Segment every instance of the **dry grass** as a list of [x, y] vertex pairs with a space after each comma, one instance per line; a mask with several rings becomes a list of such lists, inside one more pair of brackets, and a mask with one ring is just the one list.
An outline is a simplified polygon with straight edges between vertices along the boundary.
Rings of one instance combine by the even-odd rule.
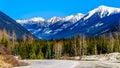
[[[7, 49], [8, 48], [3, 47], [5, 46], [0, 45], [0, 54], [1, 52], [0, 57], [0, 68], [11, 68], [12, 66], [16, 67], [14, 66], [24, 66], [29, 64], [23, 62], [19, 62], [13, 55], [11, 55]], [[3, 67], [1, 66], [6, 66], [4, 67]], [[5, 67], [7, 66], [9, 67]]]
[[0, 68], [12, 68], [14, 66], [8, 63], [7, 62], [6, 58], [4, 56], [0, 55]]

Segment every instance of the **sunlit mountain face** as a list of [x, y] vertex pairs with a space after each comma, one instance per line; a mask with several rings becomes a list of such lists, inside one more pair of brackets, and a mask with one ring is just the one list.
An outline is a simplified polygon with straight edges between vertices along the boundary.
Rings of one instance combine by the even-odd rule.
[[87, 37], [91, 37], [98, 36], [105, 33], [112, 31], [116, 31], [117, 30], [116, 27], [118, 26], [120, 19], [120, 8], [109, 7], [107, 6], [101, 5], [103, 6], [100, 6], [94, 9], [86, 14], [83, 14], [79, 13], [76, 15], [71, 15], [63, 18], [57, 17], [56, 16], [48, 20], [46, 20], [40, 17], [36, 17], [31, 19], [25, 20], [17, 20], [18, 24], [19, 23], [34, 35], [40, 39], [45, 39], [47, 40], [54, 39], [69, 38], [79, 34], [83, 34], [87, 36]]

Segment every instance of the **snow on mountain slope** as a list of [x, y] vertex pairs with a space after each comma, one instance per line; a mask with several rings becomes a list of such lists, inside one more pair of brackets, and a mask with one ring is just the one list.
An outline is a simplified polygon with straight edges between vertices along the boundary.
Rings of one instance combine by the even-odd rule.
[[71, 15], [64, 18], [62, 19], [65, 21], [69, 21], [74, 23], [81, 19], [84, 15], [84, 14], [79, 13], [76, 15]]
[[32, 24], [36, 24], [40, 26], [47, 26], [47, 22], [45, 21], [46, 20], [41, 17], [35, 17], [30, 19], [24, 20], [16, 20], [16, 22], [20, 23], [22, 25], [29, 24], [34, 25]]
[[15, 20], [19, 23], [22, 24], [30, 22], [34, 23], [32, 22], [44, 22], [46, 20], [40, 17], [35, 17], [27, 20]]
[[49, 24], [50, 23], [51, 24], [52, 22], [52, 24], [57, 22], [61, 20], [62, 20], [62, 18], [54, 16], [55, 17], [50, 18], [52, 19], [47, 20]]
[[89, 15], [83, 19], [86, 20], [91, 17], [91, 16], [97, 12], [99, 12], [99, 15], [102, 19], [104, 16], [108, 16], [112, 14], [120, 13], [120, 8], [109, 7], [107, 6], [102, 5], [97, 8], [93, 10], [88, 13]]
[[[109, 7], [107, 6], [101, 5], [103, 6], [100, 6], [96, 8], [84, 15], [84, 14], [77, 13], [79, 14], [75, 15], [71, 15], [63, 18], [58, 17], [54, 17], [48, 20], [45, 20], [39, 21], [39, 24], [35, 24], [33, 21], [32, 23], [34, 23], [34, 25], [28, 24], [30, 22], [28, 22], [24, 25], [23, 25], [26, 29], [30, 30], [33, 34], [39, 38], [50, 40], [48, 39], [54, 39], [69, 38], [75, 35], [78, 35], [80, 32], [80, 34], [84, 34], [89, 37], [96, 36], [106, 33], [106, 32], [115, 30], [115, 28], [118, 24], [120, 20], [120, 8]], [[42, 24], [44, 23], [48, 26], [43, 25], [39, 25]], [[18, 23], [20, 23], [19, 20]]]
[[59, 39], [62, 38], [69, 38], [75, 35], [82, 34], [83, 34], [89, 37], [97, 36], [105, 33], [111, 31], [115, 30], [116, 26], [118, 26], [120, 19], [120, 8], [116, 8], [104, 6], [102, 5], [103, 6], [99, 6], [99, 7], [94, 9], [87, 14], [78, 21], [69, 27], [61, 31], [52, 37], [53, 38]]
[[57, 17], [55, 16], [48, 20], [46, 20], [40, 17], [37, 17], [26, 20], [15, 20], [22, 25], [24, 27], [31, 32], [36, 36], [38, 37], [38, 35], [41, 39], [41, 36], [45, 36], [57, 34], [59, 32], [70, 26], [77, 21], [81, 19], [84, 15], [84, 14], [79, 13], [76, 15], [71, 15], [63, 18]]
[[70, 21], [74, 23], [79, 20], [84, 16], [84, 14], [78, 13], [77, 15], [73, 15], [67, 16], [63, 18], [55, 16], [50, 19], [46, 20], [44, 18], [40, 17], [35, 17], [30, 19], [22, 20], [16, 20], [17, 22], [21, 24], [32, 23], [38, 23], [43, 22], [41, 23], [46, 22], [48, 23], [46, 24], [51, 24], [55, 23], [59, 21], [65, 21], [63, 22], [68, 21]]

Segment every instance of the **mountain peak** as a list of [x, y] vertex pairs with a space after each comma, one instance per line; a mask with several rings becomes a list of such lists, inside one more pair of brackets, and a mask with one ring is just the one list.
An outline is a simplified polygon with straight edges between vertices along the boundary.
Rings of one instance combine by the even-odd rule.
[[61, 17], [54, 16], [51, 18], [47, 20], [46, 20], [41, 17], [36, 17], [24, 20], [17, 20], [15, 21], [21, 24], [29, 23], [33, 23], [46, 22], [48, 24], [50, 24], [55, 23], [59, 21], [64, 21], [62, 22], [67, 21], [69, 21], [74, 23], [75, 22], [81, 19], [84, 15], [85, 14], [77, 13], [79, 14], [67, 16], [63, 18]]
[[35, 17], [28, 20], [31, 21], [44, 21], [46, 20], [41, 17]]
[[83, 15], [85, 14], [79, 13], [76, 14], [79, 15]]
[[62, 20], [62, 18], [55, 16], [53, 17], [52, 18], [48, 20], [48, 22], [53, 23], [57, 22], [61, 20]]
[[111, 10], [118, 11], [116, 10], [120, 11], [120, 8], [111, 7], [102, 5], [100, 6], [96, 9], [100, 10], [104, 11], [102, 10], [106, 10], [111, 11], [109, 10], [113, 11]]
[[33, 18], [32, 18], [24, 20], [17, 20], [15, 21], [21, 24], [27, 23], [30, 22], [44, 22], [46, 20], [41, 17], [35, 17]]
[[[74, 14], [68, 16], [62, 17], [57, 17], [55, 16], [50, 19], [44, 21], [43, 19], [44, 22], [40, 22], [28, 21], [28, 23], [22, 24], [20, 24], [31, 32], [37, 37], [41, 39], [47, 39], [45, 40], [55, 39], [68, 38], [74, 36], [76, 36], [78, 34], [84, 34], [88, 37], [91, 37], [98, 36], [105, 33], [113, 31], [114, 31], [118, 30], [115, 28], [119, 25], [116, 24], [119, 24], [120, 16], [120, 8], [109, 7], [107, 6], [102, 5], [92, 10], [86, 14], [85, 15], [80, 13], [74, 15]], [[34, 18], [30, 20], [36, 20], [36, 21], [40, 18]]]
[[106, 14], [108, 16], [112, 14], [120, 13], [120, 8], [110, 7], [102, 5], [100, 6], [96, 9], [99, 13], [100, 11], [100, 16], [101, 18], [105, 16]]
[[120, 13], [120, 8], [110, 7], [102, 5], [100, 6], [99, 7], [94, 9], [88, 13], [88, 16], [83, 19], [85, 20], [91, 17], [93, 14], [98, 13], [99, 13], [99, 15], [101, 18], [105, 16], [108, 16], [112, 14]]
[[109, 8], [109, 7], [104, 5], [100, 5], [100, 6], [97, 7], [99, 8]]
[[70, 21], [74, 23], [81, 19], [84, 15], [84, 14], [79, 13], [75, 15], [71, 15], [64, 18], [64, 21]]

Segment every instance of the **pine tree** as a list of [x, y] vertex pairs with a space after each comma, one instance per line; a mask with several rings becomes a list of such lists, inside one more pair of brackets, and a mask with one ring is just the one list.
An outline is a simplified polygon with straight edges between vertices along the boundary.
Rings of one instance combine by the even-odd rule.
[[36, 59], [36, 55], [35, 52], [31, 52], [30, 55], [30, 59]]
[[40, 49], [37, 55], [37, 59], [44, 59], [44, 56], [41, 50]]
[[9, 44], [10, 46], [9, 42], [10, 44], [9, 37], [6, 30], [4, 29], [3, 28], [2, 34], [2, 38], [0, 42], [0, 43], [5, 45], [5, 47], [8, 47]]

